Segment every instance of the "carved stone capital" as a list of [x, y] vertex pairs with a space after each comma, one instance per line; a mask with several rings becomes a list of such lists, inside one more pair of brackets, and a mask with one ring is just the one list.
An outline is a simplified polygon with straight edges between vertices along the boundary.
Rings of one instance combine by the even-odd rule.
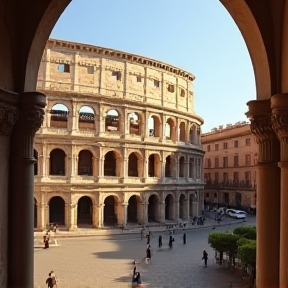
[[0, 135], [9, 136], [11, 135], [12, 129], [14, 125], [18, 119], [19, 113], [17, 108], [15, 107], [9, 106], [4, 104], [0, 102]]

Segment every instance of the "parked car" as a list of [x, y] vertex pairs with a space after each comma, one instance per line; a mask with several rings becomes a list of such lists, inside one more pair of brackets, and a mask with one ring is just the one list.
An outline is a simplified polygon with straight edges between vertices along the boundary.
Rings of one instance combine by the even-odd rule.
[[229, 209], [227, 212], [228, 216], [232, 218], [239, 219], [246, 219], [246, 215], [248, 214], [244, 211], [232, 209]]

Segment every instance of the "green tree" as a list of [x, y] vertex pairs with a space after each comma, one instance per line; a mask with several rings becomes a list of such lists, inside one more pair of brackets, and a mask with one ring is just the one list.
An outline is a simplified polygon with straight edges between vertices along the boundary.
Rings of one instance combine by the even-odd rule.
[[248, 239], [255, 240], [256, 240], [256, 227], [254, 226], [241, 226], [243, 227], [238, 227], [234, 229], [233, 234], [241, 236]]

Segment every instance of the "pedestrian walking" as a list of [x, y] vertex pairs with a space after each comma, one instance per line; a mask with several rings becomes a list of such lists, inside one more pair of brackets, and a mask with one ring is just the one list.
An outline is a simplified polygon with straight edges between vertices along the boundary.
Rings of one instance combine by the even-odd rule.
[[48, 278], [46, 280], [46, 284], [48, 288], [53, 288], [52, 282], [51, 271], [48, 275]]
[[49, 247], [50, 236], [48, 232], [47, 231], [43, 237], [44, 247], [44, 249], [48, 249]]
[[160, 235], [158, 239], [159, 248], [162, 247], [162, 236]]
[[206, 268], [207, 266], [208, 254], [205, 249], [203, 252], [203, 255], [202, 260], [204, 260], [204, 264]]
[[52, 288], [57, 288], [57, 284], [58, 280], [56, 276], [54, 271], [53, 270], [49, 273], [51, 273], [52, 283], [53, 287], [52, 285]]
[[149, 244], [148, 247], [146, 251], [146, 264], [151, 264], [151, 249], [149, 248], [151, 248]]
[[146, 237], [147, 239], [147, 245], [151, 244], [150, 243], [150, 233], [148, 233]]
[[183, 243], [185, 246], [186, 242], [186, 235], [184, 231], [183, 238]]
[[169, 244], [170, 250], [172, 248], [173, 244], [173, 238], [171, 234], [169, 237]]

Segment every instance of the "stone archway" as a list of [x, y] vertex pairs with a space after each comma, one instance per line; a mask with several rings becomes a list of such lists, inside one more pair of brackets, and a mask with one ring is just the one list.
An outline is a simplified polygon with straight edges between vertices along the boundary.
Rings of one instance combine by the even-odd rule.
[[38, 225], [37, 220], [37, 201], [34, 196], [34, 228], [37, 228], [37, 223]]
[[159, 220], [159, 197], [156, 195], [154, 194], [150, 196], [148, 200], [148, 222], [158, 222]]
[[127, 222], [130, 223], [139, 223], [138, 214], [140, 199], [140, 197], [136, 195], [134, 195], [130, 197], [128, 201], [127, 214]]
[[168, 194], [165, 198], [165, 220], [173, 220], [175, 219], [174, 202], [174, 198], [172, 194]]
[[118, 200], [115, 196], [111, 195], [109, 196], [107, 196], [104, 201], [104, 215], [103, 222], [104, 226], [113, 226], [117, 224], [118, 220], [118, 213], [117, 208]]
[[93, 206], [91, 198], [87, 196], [83, 196], [78, 200], [77, 211], [77, 225], [78, 227], [82, 225], [92, 225]]
[[180, 194], [179, 201], [179, 218], [181, 219], [185, 219], [185, 196], [184, 194]]
[[51, 198], [49, 202], [49, 223], [56, 223], [60, 225], [65, 225], [65, 202], [62, 197], [58, 196], [55, 196]]

